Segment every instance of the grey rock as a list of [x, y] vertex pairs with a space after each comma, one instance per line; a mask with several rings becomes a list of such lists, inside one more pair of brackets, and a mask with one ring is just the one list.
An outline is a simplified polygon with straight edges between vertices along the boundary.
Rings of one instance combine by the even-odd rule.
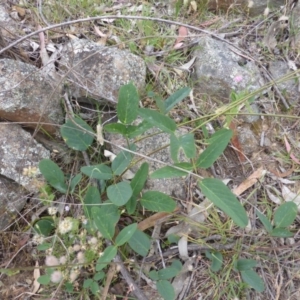
[[26, 190], [16, 183], [4, 177], [0, 176], [0, 231], [4, 230], [13, 220], [14, 218], [18, 216], [18, 212], [20, 212], [24, 206], [26, 202]]
[[241, 65], [241, 57], [231, 51], [231, 46], [223, 42], [205, 36], [199, 40], [198, 49], [193, 53], [196, 57], [194, 79], [197, 90], [198, 88], [203, 93], [207, 94], [214, 99], [217, 99], [228, 102], [231, 91], [239, 92], [245, 90], [250, 92], [256, 90], [262, 86], [264, 82], [259, 70], [253, 62], [249, 61], [244, 65]]
[[255, 135], [251, 129], [249, 124], [244, 123], [242, 126], [237, 127], [238, 136], [239, 142], [243, 151], [245, 155], [250, 157], [254, 154], [258, 152], [260, 148], [259, 143], [260, 142], [259, 138]]
[[[300, 95], [298, 90], [299, 84], [295, 79], [291, 79], [289, 80], [278, 83], [277, 82], [277, 86], [281, 92], [290, 104], [297, 104], [299, 101], [299, 97]], [[286, 75], [291, 72], [286, 62], [282, 61], [271, 61], [269, 65], [269, 71], [271, 74], [273, 79], [275, 80], [280, 78]]]
[[27, 190], [31, 192], [36, 193], [43, 182], [39, 175], [38, 163], [44, 158], [50, 158], [50, 152], [34, 140], [29, 133], [22, 129], [19, 125], [13, 124], [8, 124], [0, 123], [1, 134], [0, 139], [0, 174], [14, 181], [19, 184]]
[[58, 132], [58, 126], [54, 126], [63, 123], [63, 114], [60, 102], [60, 89], [51, 85], [42, 75], [36, 67], [22, 62], [9, 59], [2, 59], [0, 62], [0, 118], [7, 120], [24, 124], [29, 127], [34, 128], [39, 124], [47, 133], [54, 134]]
[[105, 104], [116, 105], [118, 98], [118, 93], [121, 86], [132, 81], [138, 90], [142, 90], [145, 85], [146, 68], [143, 60], [139, 57], [125, 50], [121, 50], [117, 48], [102, 46], [90, 41], [83, 39], [74, 39], [64, 46], [61, 56], [59, 72], [62, 76], [66, 76], [70, 85], [72, 95], [80, 101], [86, 101], [86, 98], [91, 98]]

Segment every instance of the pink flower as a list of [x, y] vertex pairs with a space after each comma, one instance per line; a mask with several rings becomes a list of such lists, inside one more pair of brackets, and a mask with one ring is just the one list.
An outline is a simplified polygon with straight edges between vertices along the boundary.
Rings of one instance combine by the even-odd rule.
[[240, 75], [238, 75], [234, 77], [233, 81], [236, 83], [240, 83], [243, 79], [244, 78]]

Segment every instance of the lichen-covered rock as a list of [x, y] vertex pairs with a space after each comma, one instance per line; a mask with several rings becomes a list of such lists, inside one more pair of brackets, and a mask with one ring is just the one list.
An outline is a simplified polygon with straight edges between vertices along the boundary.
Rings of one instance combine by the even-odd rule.
[[34, 128], [38, 126], [42, 127], [47, 133], [54, 134], [58, 132], [58, 124], [63, 124], [63, 114], [60, 102], [60, 88], [56, 86], [52, 86], [50, 82], [45, 79], [36, 67], [22, 62], [9, 59], [2, 59], [0, 62], [0, 118], [15, 122], [19, 122], [29, 127]]
[[121, 50], [117, 48], [102, 46], [90, 41], [83, 39], [73, 39], [64, 46], [59, 63], [59, 72], [61, 76], [66, 77], [73, 97], [77, 98], [78, 101], [86, 101], [86, 98], [91, 98], [104, 104], [115, 105], [117, 102], [119, 89], [123, 85], [132, 81], [138, 90], [142, 90], [145, 85], [146, 68], [143, 60], [139, 57], [125, 50]]
[[0, 231], [4, 230], [13, 220], [14, 218], [18, 216], [18, 212], [23, 208], [25, 204], [27, 199], [26, 195], [28, 192], [17, 183], [4, 177], [0, 176]]
[[200, 39], [197, 49], [194, 53], [196, 57], [194, 79], [196, 87], [202, 94], [206, 94], [215, 99], [228, 102], [230, 94], [233, 90], [236, 92], [246, 90], [250, 92], [258, 89], [264, 85], [264, 81], [257, 66], [253, 62], [244, 60], [230, 49], [231, 46], [225, 43], [206, 36]]
[[[299, 100], [299, 82], [297, 82], [294, 77], [293, 79], [287, 80], [284, 81], [276, 84], [279, 90], [284, 94], [286, 99], [288, 99], [288, 102], [293, 105], [298, 104]], [[269, 64], [269, 71], [272, 76], [273, 79], [276, 80], [285, 76], [291, 72], [291, 71], [288, 65], [285, 61], [281, 61], [277, 60], [279, 61], [271, 61]]]
[[41, 144], [39, 144], [32, 138], [30, 134], [24, 130], [19, 125], [13, 124], [8, 124], [0, 123], [0, 128], [1, 132], [0, 139], [0, 175], [4, 176], [14, 181], [19, 184], [27, 190], [36, 193], [43, 182], [39, 177], [40, 174], [38, 166], [39, 162], [44, 158], [50, 158], [50, 152], [44, 148]]

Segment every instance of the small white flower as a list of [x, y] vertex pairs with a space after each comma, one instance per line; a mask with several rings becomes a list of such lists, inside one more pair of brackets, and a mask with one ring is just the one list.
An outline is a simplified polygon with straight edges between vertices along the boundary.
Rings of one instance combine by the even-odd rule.
[[70, 208], [67, 204], [64, 209], [65, 209], [66, 213], [67, 212], [71, 209]]
[[62, 264], [66, 264], [67, 260], [67, 257], [65, 256], [63, 256], [59, 258], [59, 263]]
[[58, 283], [62, 280], [62, 276], [63, 277], [61, 272], [59, 271], [55, 271], [51, 274], [51, 278], [50, 276], [52, 282], [54, 283]]
[[53, 250], [54, 249], [50, 248], [45, 251], [46, 255], [52, 255]]
[[44, 237], [40, 235], [36, 234], [35, 234], [32, 239], [33, 243], [40, 245], [41, 244], [45, 241]]
[[64, 234], [72, 230], [73, 226], [73, 219], [69, 217], [66, 218], [59, 223], [59, 225], [58, 229], [61, 234]]
[[71, 283], [75, 281], [77, 278], [79, 274], [79, 271], [77, 270], [73, 270], [70, 272], [69, 279]]
[[83, 264], [85, 261], [85, 257], [84, 252], [78, 252], [77, 255], [77, 259], [79, 263]]
[[79, 244], [75, 244], [73, 247], [73, 251], [75, 251], [76, 252], [81, 250], [81, 246]]
[[94, 245], [98, 243], [98, 241], [96, 237], [92, 237], [89, 241], [89, 244]]
[[59, 265], [59, 261], [58, 260], [55, 256], [51, 255], [47, 256], [46, 255], [46, 259], [45, 262], [46, 266], [55, 266]]
[[248, 8], [252, 8], [254, 4], [254, 1], [250, 1], [252, 0], [248, 1]]
[[56, 207], [49, 207], [48, 210], [49, 215], [56, 215], [56, 214], [58, 210]]

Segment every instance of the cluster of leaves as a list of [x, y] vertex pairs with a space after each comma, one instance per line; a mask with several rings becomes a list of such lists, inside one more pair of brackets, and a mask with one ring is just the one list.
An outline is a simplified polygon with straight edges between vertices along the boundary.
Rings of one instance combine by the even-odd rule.
[[[166, 194], [156, 191], [150, 191], [142, 192], [149, 173], [149, 167], [146, 162], [142, 164], [130, 182], [123, 180], [122, 176], [128, 169], [132, 162], [135, 145], [128, 143], [128, 150], [125, 149], [118, 154], [111, 164], [105, 163], [82, 167], [79, 174], [68, 180], [58, 166], [50, 160], [44, 160], [39, 163], [40, 170], [50, 185], [63, 194], [73, 193], [84, 175], [101, 183], [102, 191], [106, 192], [108, 200], [102, 200], [99, 189], [94, 186], [88, 186], [83, 201], [84, 213], [88, 220], [84, 226], [91, 234], [98, 230], [104, 238], [111, 241], [112, 245], [107, 247], [96, 262], [96, 271], [100, 272], [117, 256], [118, 248], [126, 243], [137, 253], [142, 256], [146, 256], [150, 248], [151, 241], [148, 235], [138, 229], [138, 225], [134, 223], [124, 227], [114, 239], [116, 226], [120, 219], [121, 211], [126, 211], [128, 215], [135, 215], [140, 208], [156, 212], [173, 212], [176, 206], [176, 202]], [[185, 176], [189, 172], [195, 171], [199, 168], [205, 169], [211, 167], [227, 146], [232, 136], [232, 131], [224, 128], [219, 130], [206, 140], [207, 148], [198, 156], [195, 141], [193, 133], [181, 135], [177, 134], [178, 125], [168, 115], [171, 109], [186, 97], [191, 92], [189, 88], [180, 89], [164, 101], [156, 94], [151, 95], [156, 102], [159, 111], [139, 107], [139, 98], [136, 88], [131, 84], [127, 84], [120, 89], [117, 110], [119, 123], [109, 124], [104, 127], [107, 132], [122, 134], [127, 140], [137, 137], [150, 128], [155, 127], [170, 135], [170, 150], [174, 165], [165, 166], [150, 174], [150, 178], [168, 178]], [[198, 185], [205, 196], [230, 217], [236, 225], [244, 229], [248, 223], [248, 218], [245, 210], [236, 197], [222, 181], [214, 178], [206, 178], [199, 180]], [[88, 124], [77, 116], [66, 122], [61, 129], [61, 133], [66, 143], [70, 148], [81, 151], [87, 150], [92, 144], [96, 134]], [[174, 293], [172, 285], [167, 281], [175, 276], [181, 269], [180, 262], [174, 261], [171, 266], [159, 271], [151, 271], [149, 277], [156, 281], [158, 290], [165, 299], [172, 299]], [[181, 149], [190, 162], [180, 162], [178, 158]], [[138, 117], [143, 120], [136, 126], [135, 121]], [[212, 256], [207, 255], [210, 259], [214, 262]], [[86, 284], [93, 285], [92, 281]], [[248, 279], [247, 283], [251, 284]]]

